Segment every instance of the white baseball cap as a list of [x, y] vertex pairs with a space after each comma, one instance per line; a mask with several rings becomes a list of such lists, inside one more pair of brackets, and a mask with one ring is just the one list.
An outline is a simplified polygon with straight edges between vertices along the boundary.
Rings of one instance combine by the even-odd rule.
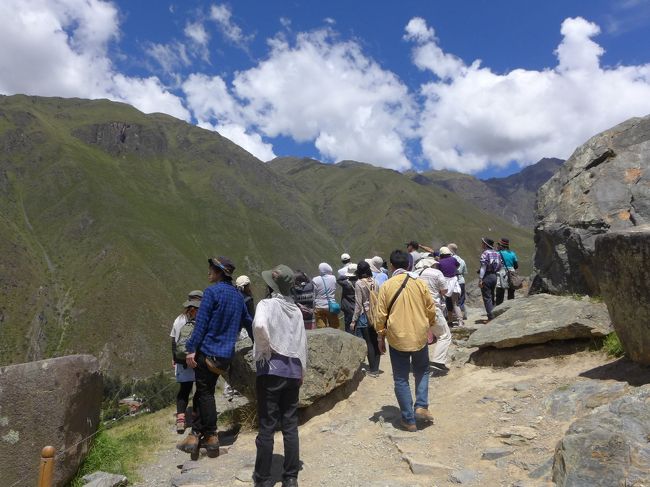
[[249, 277], [245, 275], [241, 275], [236, 279], [235, 284], [237, 288], [243, 289], [245, 286], [250, 284], [251, 282]]
[[351, 260], [351, 256], [347, 253], [343, 253], [341, 256], [341, 260], [342, 262], [346, 262]]

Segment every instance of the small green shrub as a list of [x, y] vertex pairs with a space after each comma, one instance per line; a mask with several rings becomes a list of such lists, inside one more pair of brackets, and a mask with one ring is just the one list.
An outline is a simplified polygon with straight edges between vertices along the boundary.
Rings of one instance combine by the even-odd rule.
[[605, 337], [603, 344], [603, 348], [608, 355], [616, 357], [622, 357], [625, 353], [625, 352], [619, 338], [616, 333], [617, 332], [612, 332]]
[[106, 431], [102, 429], [95, 437], [88, 455], [71, 483], [71, 487], [80, 487], [85, 484], [82, 479], [83, 476], [97, 471], [102, 471], [115, 474], [126, 475], [126, 469], [124, 460], [128, 453], [123, 443], [119, 440], [108, 435]]

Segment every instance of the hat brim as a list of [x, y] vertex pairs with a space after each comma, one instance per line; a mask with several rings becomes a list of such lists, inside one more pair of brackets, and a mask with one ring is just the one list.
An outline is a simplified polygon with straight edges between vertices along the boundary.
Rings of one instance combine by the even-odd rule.
[[486, 241], [486, 239], [482, 238], [481, 241], [487, 246], [491, 249], [492, 249], [494, 244], [491, 245], [491, 244]]
[[265, 270], [267, 271], [262, 271], [261, 275], [266, 284], [271, 288], [274, 292], [281, 293], [281, 291], [278, 285], [273, 279], [273, 271], [271, 270]]
[[225, 276], [230, 277], [232, 277], [232, 271], [230, 271], [224, 267], [221, 263], [216, 260], [212, 258], [209, 258], [208, 261], [211, 265], [219, 269], [223, 272]]

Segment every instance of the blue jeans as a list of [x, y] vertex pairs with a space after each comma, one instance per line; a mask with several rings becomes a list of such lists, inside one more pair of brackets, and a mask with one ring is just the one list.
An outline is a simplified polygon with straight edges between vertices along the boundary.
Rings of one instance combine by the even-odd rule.
[[[401, 412], [403, 421], [408, 424], [415, 424], [414, 408], [428, 408], [428, 389], [429, 377], [428, 370], [429, 364], [428, 347], [425, 345], [421, 350], [414, 352], [403, 352], [390, 347], [389, 351], [391, 360], [394, 382], [394, 390]], [[409, 383], [409, 374], [412, 367], [415, 380], [416, 398], [414, 406]]]

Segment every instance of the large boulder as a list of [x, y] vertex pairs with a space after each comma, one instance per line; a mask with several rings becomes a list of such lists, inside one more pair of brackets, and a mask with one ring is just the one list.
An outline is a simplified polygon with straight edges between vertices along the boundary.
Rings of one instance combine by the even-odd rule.
[[556, 448], [553, 469], [553, 480], [558, 487], [581, 486], [599, 487], [624, 486], [647, 486], [650, 472], [650, 412], [650, 385], [646, 385], [627, 395], [609, 404], [598, 407], [591, 413], [579, 419], [572, 424]]
[[596, 257], [599, 262], [600, 287], [602, 296], [607, 305], [615, 329], [627, 354], [631, 360], [650, 366], [650, 285], [650, 225], [644, 225], [630, 230], [610, 233], [599, 237], [596, 241]]
[[546, 294], [539, 294], [509, 301], [507, 310], [498, 316], [487, 325], [480, 328], [469, 337], [466, 347], [486, 347], [507, 348], [521, 345], [540, 344], [555, 340], [585, 339], [604, 336], [612, 331], [610, 320], [606, 306], [601, 303], [594, 303], [589, 299], [557, 296]]
[[[366, 342], [348, 333], [330, 328], [307, 330], [308, 356], [308, 365], [303, 384], [300, 390], [300, 397], [299, 408], [309, 407], [317, 401], [355, 378], [367, 354]], [[237, 345], [235, 355], [230, 371], [229, 384], [251, 400], [255, 400], [255, 389], [256, 371], [252, 351], [252, 344], [250, 339], [240, 341]]]
[[624, 230], [650, 221], [650, 116], [629, 120], [592, 138], [576, 150], [558, 173], [547, 182], [538, 192], [537, 211], [538, 224], [535, 230], [536, 251], [534, 261], [536, 274], [530, 292], [549, 292], [555, 294], [572, 293], [598, 295], [600, 291], [597, 269], [603, 264], [594, 258], [595, 241], [597, 236], [613, 231]]
[[41, 451], [44, 446], [53, 446], [56, 450], [54, 480], [54, 486], [65, 486], [74, 475], [88, 452], [91, 442], [89, 438], [98, 428], [103, 389], [103, 383], [97, 359], [89, 355], [74, 355], [59, 358], [8, 366], [0, 368], [0, 469], [3, 485], [12, 485], [20, 480], [19, 485], [36, 485]]

